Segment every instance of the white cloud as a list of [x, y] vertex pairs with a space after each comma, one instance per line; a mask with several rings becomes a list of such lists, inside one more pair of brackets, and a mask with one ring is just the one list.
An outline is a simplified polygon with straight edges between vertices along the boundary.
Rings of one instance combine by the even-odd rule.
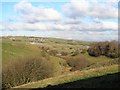
[[70, 26], [68, 25], [61, 24], [49, 23], [18, 23], [14, 24], [9, 24], [6, 28], [6, 29], [11, 30], [70, 30]]
[[119, 1], [120, 0], [108, 0], [106, 3], [109, 5], [113, 6], [117, 6]]
[[65, 18], [62, 22], [62, 23], [67, 24], [77, 24], [82, 23], [81, 19], [77, 18], [78, 19], [70, 18]]
[[112, 5], [116, 5], [116, 0], [114, 1], [107, 1], [107, 2], [105, 1], [101, 2], [96, 0], [94, 1], [88, 0], [74, 1], [74, 0], [70, 2], [72, 3], [68, 3], [63, 6], [64, 13], [68, 16], [71, 17], [75, 18], [77, 17], [88, 16], [96, 18], [100, 18], [104, 19], [111, 18], [117, 18], [118, 16], [118, 8], [117, 8]]
[[114, 22], [102, 22], [102, 23], [104, 27], [104, 28], [110, 30], [108, 29], [118, 30], [118, 24]]
[[118, 40], [118, 31], [112, 31], [114, 30], [109, 31], [103, 30], [105, 31], [100, 32], [102, 31], [85, 30], [86, 31], [81, 30], [83, 31], [79, 30], [72, 31], [68, 30], [52, 30], [48, 31], [50, 30], [45, 31], [47, 30], [43, 31], [44, 30], [40, 31], [42, 30], [30, 31], [26, 31], [28, 30], [23, 31], [19, 30], [19, 31], [14, 30], [16, 31], [4, 30], [6, 31], [3, 31], [2, 35], [11, 35], [15, 36], [15, 35], [19, 36], [23, 35], [22, 36], [24, 35], [29, 36], [46, 37], [52, 37], [57, 38], [72, 39], [77, 40], [92, 41], [98, 41], [113, 40]]
[[0, 23], [0, 30], [4, 30], [5, 29], [5, 25], [1, 22]]
[[[31, 35], [47, 37], [57, 37], [69, 39], [86, 40], [91, 41], [95, 41], [100, 40], [98, 41], [105, 40], [117, 40], [118, 38], [118, 23], [111, 20], [109, 19], [117, 19], [118, 13], [116, 6], [117, 3], [115, 2], [118, 0], [110, 0], [104, 1], [100, 3], [97, 1], [101, 1], [99, 0], [79, 0], [77, 1], [73, 0], [69, 3], [66, 3], [63, 7], [64, 12], [63, 13], [58, 11], [55, 8], [35, 6], [31, 3], [30, 3], [25, 0], [24, 1], [22, 0], [22, 1], [16, 4], [15, 6], [15, 10], [18, 14], [17, 13], [18, 16], [13, 17], [9, 22], [5, 22], [4, 24], [0, 22], [0, 29], [5, 29], [3, 34], [6, 35]], [[91, 20], [88, 20], [88, 17], [90, 17]], [[14, 20], [14, 22], [11, 21]]]
[[49, 25], [48, 24], [46, 25], [42, 23], [36, 23], [32, 24], [28, 23], [18, 23], [14, 24], [10, 24], [6, 27], [11, 30], [45, 30], [49, 29]]
[[109, 22], [105, 21], [107, 22], [98, 21], [96, 22], [94, 22], [87, 24], [84, 23], [82, 26], [83, 26], [83, 29], [92, 30], [118, 30], [118, 24], [114, 22]]
[[57, 11], [51, 8], [39, 7], [34, 6], [30, 3], [25, 0], [22, 0], [22, 1], [15, 5], [15, 11], [17, 12], [21, 15], [22, 19], [26, 21], [27, 22], [34, 22], [32, 23], [44, 20], [57, 20], [61, 19], [61, 14]]
[[89, 3], [84, 0], [83, 0], [79, 2], [74, 2], [76, 1], [69, 3], [65, 4], [63, 7], [64, 13], [71, 17], [75, 18], [77, 16], [84, 16], [86, 12], [84, 11], [88, 11], [89, 7]]
[[0, 23], [0, 30], [4, 29], [3, 28], [3, 27]]
[[51, 22], [44, 23], [46, 22], [42, 23], [41, 22], [37, 23], [16, 23], [12, 24], [14, 23], [6, 25], [7, 26], [6, 29], [11, 30], [94, 30], [92, 31], [96, 30], [100, 30], [98, 31], [105, 30], [118, 30], [118, 26], [117, 23], [111, 22], [98, 22], [100, 23], [95, 22], [89, 23], [85, 23], [81, 22], [76, 24], [77, 23], [67, 24], [63, 22], [64, 23], [51, 23], [53, 22], [49, 23]]
[[[22, 1], [15, 5], [15, 11], [19, 13], [21, 15], [17, 17], [18, 19], [18, 17], [24, 21], [18, 22], [20, 21], [16, 22], [6, 25], [6, 29], [15, 30], [117, 30], [118, 28], [117, 22], [109, 22], [101, 21], [100, 18], [114, 18], [117, 16], [113, 14], [117, 13], [116, 12], [116, 8], [114, 8], [112, 7], [114, 3], [111, 4], [107, 2], [103, 3], [99, 5], [98, 4], [98, 0], [94, 0], [94, 2], [89, 2], [92, 0], [81, 0], [80, 2], [76, 1], [71, 1], [71, 2], [64, 5], [64, 12], [65, 10], [67, 14], [71, 16], [71, 17], [62, 16], [61, 13], [56, 10], [52, 8], [48, 8], [36, 6], [34, 6], [30, 3], [25, 0], [24, 1], [22, 0]], [[93, 21], [91, 22], [85, 23], [87, 22], [83, 22], [85, 18], [86, 17], [82, 18], [79, 16], [88, 16], [93, 17]], [[109, 6], [111, 8], [107, 10], [107, 7]], [[107, 6], [104, 6], [106, 5], [108, 4], [108, 6]], [[115, 13], [111, 12], [114, 11]], [[55, 22], [52, 22], [53, 21]]]

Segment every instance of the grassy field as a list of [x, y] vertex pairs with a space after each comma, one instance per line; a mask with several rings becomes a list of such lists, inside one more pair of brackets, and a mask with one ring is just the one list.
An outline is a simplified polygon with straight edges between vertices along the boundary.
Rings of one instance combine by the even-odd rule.
[[[13, 37], [17, 40], [15, 41], [8, 39], [3, 39], [2, 42], [2, 58], [3, 66], [6, 65], [11, 62], [15, 60], [16, 60], [16, 58], [24, 56], [29, 56], [33, 55], [37, 57], [37, 56], [46, 58], [49, 57], [51, 57], [54, 63], [57, 61], [63, 60], [63, 58], [62, 59], [60, 55], [59, 57], [56, 55], [50, 55], [49, 53], [45, 52], [43, 53], [43, 51], [40, 47], [49, 48], [49, 50], [54, 50], [58, 52], [58, 54], [62, 52], [64, 52], [68, 54], [69, 55], [63, 57], [73, 57], [71, 55], [71, 53], [76, 51], [77, 50], [87, 50], [87, 48], [86, 47], [92, 43], [86, 42], [77, 41], [67, 40], [59, 39], [49, 38], [51, 39], [47, 38], [43, 38], [42, 37], [42, 41], [40, 43], [41, 38], [32, 38], [32, 39], [27, 37], [23, 37], [17, 36], [19, 37]], [[111, 60], [113, 59], [104, 56], [98, 57], [92, 57], [87, 54], [89, 53], [85, 53], [83, 54], [79, 53], [78, 55], [74, 56], [74, 58], [77, 57], [83, 57], [85, 58], [92, 63], [106, 62]], [[40, 42], [39, 43], [40, 44], [30, 44], [34, 42], [38, 42]], [[44, 56], [43, 54], [46, 54], [45, 55], [45, 57]], [[56, 67], [58, 65], [57, 63]], [[68, 43], [70, 42], [71, 44]], [[10, 36], [9, 38], [11, 38]], [[55, 57], [55, 61], [54, 59]]]
[[[22, 57], [31, 56], [43, 58], [53, 63], [54, 71], [54, 77], [49, 78], [44, 80], [42, 80], [35, 82], [31, 83], [16, 87], [17, 88], [40, 88], [45, 87], [49, 85], [54, 85], [61, 84], [78, 80], [86, 79], [89, 78], [99, 76], [110, 74], [118, 72], [118, 66], [115, 62], [115, 64], [110, 64], [109, 66], [109, 62], [113, 63], [114, 61], [114, 59], [110, 58], [105, 56], [95, 57], [90, 56], [87, 52], [88, 47], [95, 43], [90, 42], [78, 41], [72, 40], [68, 40], [52, 38], [47, 38], [29, 37], [24, 37], [18, 36], [14, 37], [8, 36], [10, 37], [4, 37], [0, 45], [2, 45], [2, 60], [3, 68], [8, 65], [17, 60], [19, 60], [18, 58]], [[90, 64], [89, 67], [88, 67], [83, 68], [80, 72], [79, 70], [72, 72], [71, 73], [70, 68], [72, 68], [67, 62], [68, 59], [74, 60], [75, 59], [80, 59], [81, 57], [85, 59], [88, 62], [90, 62]], [[87, 68], [91, 67], [90, 70]], [[92, 67], [94, 67], [95, 68], [91, 68]]]
[[[19, 56], [28, 55], [33, 55], [34, 53], [34, 56], [39, 56], [37, 55], [41, 56], [41, 49], [37, 48], [40, 46], [42, 47], [43, 46], [51, 49], [56, 50], [59, 52], [63, 51], [68, 52], [70, 52], [79, 48], [79, 49], [84, 48], [86, 47], [82, 45], [78, 45], [81, 43], [79, 42], [78, 44], [78, 41], [75, 42], [67, 40], [57, 39], [52, 39], [54, 38], [47, 39], [47, 38], [42, 40], [42, 44], [41, 45], [35, 44], [34, 45], [30, 43], [34, 42], [32, 41], [36, 42], [40, 40], [36, 39], [38, 40], [34, 39], [31, 39], [33, 40], [26, 38], [28, 37], [15, 37], [16, 39], [16, 41], [14, 41], [7, 39], [3, 39], [2, 42], [2, 52], [3, 60], [3, 64], [9, 63], [11, 59], [12, 60], [15, 60], [13, 59]], [[76, 45], [74, 45], [66, 44], [68, 43], [64, 41], [72, 42], [70, 43], [74, 42], [72, 43]], [[71, 46], [72, 50], [69, 49]], [[55, 43], [58, 42], [60, 43]]]
[[35, 47], [31, 45], [27, 45], [26, 43], [20, 42], [16, 42], [5, 40], [3, 40], [2, 43], [2, 50], [3, 60], [3, 64], [6, 64], [10, 62], [16, 58], [17, 57], [26, 55], [30, 54], [28, 55], [33, 55], [34, 52], [34, 55], [41, 55], [40, 52], [41, 54], [40, 50], [39, 50]]

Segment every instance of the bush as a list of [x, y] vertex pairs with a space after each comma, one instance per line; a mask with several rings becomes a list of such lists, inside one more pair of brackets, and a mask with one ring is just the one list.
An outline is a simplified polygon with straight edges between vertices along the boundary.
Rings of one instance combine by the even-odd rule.
[[39, 48], [47, 52], [47, 50], [51, 49], [49, 47], [39, 46]]
[[118, 43], [114, 41], [112, 41], [112, 43], [111, 41], [107, 47], [106, 46], [107, 51], [108, 52], [104, 54], [107, 56], [113, 58], [117, 58], [118, 56]]
[[118, 53], [118, 43], [116, 41], [113, 41], [109, 42], [100, 42], [95, 44], [91, 46], [88, 50], [89, 55], [93, 56], [97, 56], [96, 57], [101, 55], [105, 55], [105, 56], [113, 58], [117, 58], [119, 56]]
[[62, 51], [60, 54], [63, 56], [67, 56], [69, 54], [66, 52]]
[[71, 56], [75, 56], [79, 54], [79, 52], [80, 51], [76, 50], [72, 52], [71, 51]]
[[84, 49], [83, 48], [81, 52], [82, 54], [86, 53], [86, 50]]
[[80, 70], [81, 70], [86, 67], [90, 65], [91, 63], [87, 60], [85, 58], [79, 57], [75, 57], [77, 58], [70, 58], [67, 60], [67, 64], [72, 67], [71, 71]]
[[97, 46], [97, 45], [90, 47], [88, 50], [89, 55], [97, 57], [101, 55], [100, 50]]
[[58, 52], [59, 51], [52, 49], [54, 50], [50, 50], [48, 53], [51, 55], [55, 56]]
[[42, 58], [43, 57], [47, 57], [48, 56], [46, 52], [47, 51], [42, 50], [41, 53]]
[[20, 58], [15, 61], [16, 62], [11, 63], [3, 68], [2, 79], [3, 77], [2, 82], [3, 88], [8, 88], [20, 85], [25, 84], [29, 82], [35, 81], [47, 78], [52, 76], [53, 74], [53, 66], [51, 62], [50, 61], [39, 58], [33, 57], [22, 57], [24, 58]]

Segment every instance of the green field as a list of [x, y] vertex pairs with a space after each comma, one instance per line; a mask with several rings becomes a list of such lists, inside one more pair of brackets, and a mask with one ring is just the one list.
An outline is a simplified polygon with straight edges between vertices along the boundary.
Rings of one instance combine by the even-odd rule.
[[[34, 55], [38, 54], [41, 55], [41, 49], [37, 49], [40, 47], [44, 46], [45, 48], [49, 48], [53, 50], [57, 50], [59, 52], [68, 52], [66, 53], [70, 54], [70, 52], [75, 52], [73, 51], [84, 49], [86, 50], [86, 47], [91, 44], [90, 42], [86, 42], [67, 40], [61, 39], [49, 38], [51, 39], [46, 38], [44, 39], [43, 37], [42, 43], [41, 41], [39, 46], [39, 44], [35, 44], [33, 45], [32, 46], [31, 41], [34, 42], [39, 42], [39, 39], [36, 40], [36, 39], [31, 40], [30, 38], [30, 40], [26, 37], [15, 37], [16, 39], [16, 41], [8, 40], [4, 40], [3, 38], [2, 43], [2, 48], [3, 58], [3, 62], [6, 62], [8, 58], [10, 59], [12, 57], [21, 56], [27, 54], [31, 54], [29, 55], [34, 54]], [[89, 60], [93, 62], [98, 61], [96, 62], [101, 61], [104, 59], [104, 61], [107, 60], [111, 59], [103, 56], [102, 56], [96, 59], [96, 57], [93, 57], [89, 56], [86, 52], [85, 54], [81, 54], [77, 56], [83, 56], [87, 58], [89, 58]], [[22, 41], [19, 41], [20, 40]]]
[[[22, 37], [18, 36], [14, 37], [8, 36], [10, 37], [4, 37], [0, 45], [2, 45], [2, 60], [3, 68], [15, 61], [20, 59], [17, 59], [21, 57], [31, 56], [43, 58], [53, 63], [54, 70], [54, 74], [52, 78], [47, 79], [33, 83], [27, 84], [28, 85], [19, 86], [17, 87], [24, 88], [36, 88], [45, 87], [50, 84], [51, 85], [56, 85], [61, 83], [65, 83], [77, 80], [84, 79], [92, 77], [100, 76], [105, 75], [110, 73], [114, 73], [118, 72], [118, 70], [117, 63], [110, 65], [109, 64], [109, 63], [113, 63], [116, 60], [105, 56], [95, 57], [90, 56], [87, 52], [88, 47], [95, 43], [90, 42], [78, 41], [72, 40], [68, 40], [53, 38], [47, 38], [29, 37]], [[78, 59], [82, 58], [81, 57], [86, 59], [86, 61], [90, 63], [89, 66], [88, 66], [84, 68], [80, 70], [82, 71], [76, 70], [78, 71], [71, 72], [69, 68], [73, 68], [66, 62], [70, 59], [73, 60], [77, 58]], [[90, 68], [90, 70], [87, 69]], [[104, 65], [105, 67], [102, 66]], [[95, 68], [92, 68], [93, 67]], [[59, 77], [56, 77], [57, 76]]]

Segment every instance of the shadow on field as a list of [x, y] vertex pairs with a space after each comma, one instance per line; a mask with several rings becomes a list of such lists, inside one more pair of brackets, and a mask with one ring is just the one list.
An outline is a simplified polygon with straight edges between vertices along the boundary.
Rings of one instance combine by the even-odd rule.
[[82, 80], [80, 80], [68, 83], [57, 85], [53, 86], [49, 85], [45, 88], [120, 88], [120, 72], [118, 73], [105, 75], [103, 76], [90, 78]]

